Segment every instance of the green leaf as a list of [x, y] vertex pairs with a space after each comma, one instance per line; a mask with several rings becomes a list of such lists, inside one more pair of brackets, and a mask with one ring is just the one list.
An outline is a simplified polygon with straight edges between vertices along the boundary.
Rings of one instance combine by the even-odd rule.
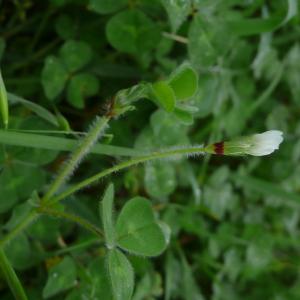
[[199, 286], [195, 280], [194, 276], [193, 278], [193, 273], [191, 268], [183, 255], [181, 255], [182, 271], [182, 280], [181, 278], [182, 286], [182, 296], [184, 296], [184, 299], [189, 300], [203, 300], [205, 299], [200, 290]]
[[234, 37], [228, 25], [223, 18], [203, 18], [200, 14], [193, 19], [193, 20], [190, 26], [188, 37], [189, 38], [188, 49], [189, 56], [192, 64], [195, 68], [211, 67], [217, 63], [218, 57], [222, 57], [226, 52], [231, 50], [234, 41]]
[[190, 12], [191, 10], [191, 4], [192, 4], [190, 0], [162, 0], [162, 4], [163, 4], [166, 10], [171, 24], [172, 30], [174, 32], [178, 31], [177, 30], [185, 20]]
[[4, 83], [1, 72], [1, 69], [0, 72], [0, 112], [2, 123], [3, 124], [6, 129], [8, 125], [9, 117], [8, 102], [6, 89]]
[[116, 249], [113, 249], [108, 252], [108, 268], [111, 281], [113, 294], [114, 296], [114, 300], [131, 300], [133, 292], [134, 284], [134, 274], [133, 269], [130, 263], [126, 257], [123, 253]]
[[85, 66], [88, 62], [89, 63], [92, 57], [92, 51], [89, 45], [90, 44], [84, 43], [86, 42], [71, 40], [69, 40], [65, 42], [65, 44], [61, 47], [60, 52], [60, 56], [66, 66], [70, 72], [73, 72], [78, 70]]
[[44, 215], [43, 215], [35, 222], [31, 224], [27, 231], [28, 235], [35, 240], [38, 240], [45, 243], [55, 243], [60, 236], [59, 228], [61, 223], [60, 220], [55, 219], [55, 218]]
[[[11, 145], [42, 149], [56, 150], [65, 151], [73, 151], [79, 144], [81, 142], [75, 139], [49, 136], [42, 134], [23, 133], [10, 131], [0, 130], [0, 142], [7, 145]], [[125, 156], [134, 156], [141, 155], [141, 152], [134, 149], [109, 145], [100, 144], [98, 143], [91, 148], [91, 153], [100, 154], [110, 155]]]
[[296, 205], [300, 203], [300, 196], [298, 193], [294, 193], [287, 190], [286, 190], [279, 185], [260, 178], [258, 178], [251, 176], [243, 174], [242, 175], [238, 174], [240, 175], [235, 175], [235, 179], [237, 183], [254, 191], [257, 191], [267, 196], [271, 195], [279, 199], [284, 199], [284, 202], [287, 203], [292, 206]]
[[10, 231], [13, 229], [27, 217], [30, 212], [33, 208], [29, 201], [27, 201], [14, 207], [14, 209], [12, 214], [9, 220], [4, 226], [4, 228]]
[[177, 293], [178, 293], [180, 289], [180, 285], [182, 278], [181, 273], [182, 275], [182, 270], [181, 270], [179, 261], [175, 258], [171, 251], [168, 251], [166, 258], [165, 265], [165, 298], [163, 299], [167, 300], [174, 299], [176, 294]]
[[68, 78], [68, 73], [65, 67], [60, 59], [54, 56], [48, 56], [45, 61], [45, 63], [44, 67], [42, 71], [42, 84], [47, 98], [51, 100], [55, 99], [63, 90], [65, 86], [65, 84]]
[[183, 124], [188, 125], [192, 125], [193, 123], [193, 116], [191, 112], [181, 107], [175, 107], [174, 112], [174, 114]]
[[161, 106], [168, 112], [172, 112], [174, 109], [176, 101], [175, 95], [173, 90], [170, 86], [166, 81], [160, 81], [153, 84], [152, 83], [152, 88], [154, 96], [155, 101]]
[[247, 248], [246, 252], [247, 276], [251, 278], [255, 278], [259, 272], [260, 272], [266, 269], [267, 265], [271, 263], [272, 257], [272, 246], [271, 241], [266, 238], [265, 240], [261, 240], [259, 239], [252, 243], [249, 243], [249, 245]]
[[14, 206], [17, 202], [23, 198], [30, 196], [33, 190], [38, 189], [45, 183], [45, 175], [44, 171], [40, 168], [33, 167], [30, 165], [20, 165], [17, 161], [16, 163], [12, 163], [4, 168], [3, 169], [0, 175], [0, 192], [1, 196], [0, 207], [0, 213], [6, 212]]
[[154, 215], [150, 202], [146, 199], [141, 197], [135, 197], [128, 201], [123, 208], [117, 220], [116, 227], [117, 242], [119, 247], [134, 254], [146, 256], [157, 256], [165, 249], [167, 245], [163, 231], [156, 221]]
[[135, 102], [144, 98], [148, 98], [151, 90], [151, 84], [147, 83], [140, 83], [140, 84], [132, 86], [132, 87], [125, 89], [119, 91], [116, 96], [116, 101], [117, 103], [121, 103], [123, 105], [129, 105]]
[[[102, 297], [103, 299], [108, 300], [112, 299], [112, 295], [111, 286], [109, 275], [107, 271], [106, 258], [104, 257], [96, 257], [98, 258], [92, 260], [89, 264], [88, 269], [90, 274], [94, 289], [95, 289], [96, 286], [96, 294], [98, 291], [98, 298]], [[90, 294], [92, 295], [94, 291], [90, 289]]]
[[48, 276], [47, 282], [43, 290], [43, 297], [47, 299], [67, 290], [72, 287], [76, 284], [76, 267], [75, 263], [73, 259], [67, 256], [61, 262], [50, 269]]
[[0, 189], [2, 200], [1, 198], [0, 207], [0, 213], [3, 213], [11, 209], [19, 200], [19, 198], [16, 190], [15, 187], [17, 185], [18, 181], [22, 181], [17, 177], [12, 175], [10, 169], [5, 169], [7, 170], [2, 171], [0, 175]]
[[126, 6], [128, 2], [127, 0], [90, 0], [88, 8], [91, 10], [96, 12], [100, 14], [109, 14], [117, 11], [122, 8]]
[[172, 146], [181, 144], [188, 144], [189, 142], [187, 136], [187, 131], [188, 127], [182, 124], [182, 122], [178, 122], [178, 118], [173, 114], [175, 113], [170, 114], [163, 110], [158, 110], [152, 114], [150, 120], [151, 127], [153, 131], [154, 138], [158, 145], [155, 147], [162, 146]]
[[147, 299], [151, 300], [156, 299], [160, 299], [163, 294], [162, 280], [162, 276], [157, 272], [147, 272], [139, 281], [136, 285], [135, 292], [133, 296], [132, 300], [143, 300]]
[[149, 195], [155, 198], [162, 198], [166, 197], [172, 193], [175, 189], [177, 185], [176, 176], [174, 166], [170, 162], [162, 161], [156, 161], [145, 165], [145, 172], [144, 181], [146, 190]]
[[294, 102], [298, 104], [300, 103], [300, 97], [299, 99], [300, 91], [300, 79], [299, 75], [300, 69], [300, 47], [299, 43], [295, 43], [290, 49], [287, 54], [285, 60], [284, 74], [284, 78], [286, 82], [288, 85], [293, 97]]
[[142, 12], [138, 10], [126, 10], [115, 15], [111, 18], [107, 24], [106, 29], [106, 35], [109, 42], [113, 47], [120, 51], [132, 54], [141, 55], [149, 51], [155, 47], [160, 37], [159, 35], [159, 31], [155, 24]]
[[241, 257], [240, 256], [240, 252], [236, 249], [232, 247], [225, 253], [224, 254], [224, 267], [223, 272], [229, 277], [231, 282], [235, 282], [239, 275], [240, 275], [240, 270], [241, 272], [243, 262]]
[[72, 77], [67, 90], [67, 98], [69, 103], [75, 107], [80, 109], [84, 108], [84, 102], [85, 98], [95, 95], [98, 92], [99, 88], [99, 84], [98, 80], [95, 76], [88, 73], [81, 73]]
[[55, 27], [56, 31], [61, 38], [66, 39], [70, 39], [74, 37], [76, 33], [76, 26], [71, 17], [67, 15], [61, 15], [56, 19], [55, 23]]
[[169, 84], [172, 88], [174, 92], [175, 96], [178, 100], [185, 100], [190, 98], [194, 96], [197, 91], [198, 87], [198, 78], [197, 74], [193, 68], [188, 65], [183, 65], [183, 66], [176, 70], [170, 77], [170, 78], [168, 82]]
[[240, 36], [244, 36], [260, 34], [260, 33], [273, 31], [275, 29], [282, 23], [282, 18], [280, 17], [269, 17], [271, 18], [264, 19], [260, 18], [246, 19], [242, 19], [230, 21], [228, 21], [228, 25], [230, 30], [235, 34], [239, 35]]
[[196, 17], [191, 24], [189, 31], [188, 38], [189, 38], [188, 49], [189, 55], [191, 60], [194, 65], [205, 66], [211, 66], [216, 62], [217, 58], [217, 52], [213, 44], [213, 35], [211, 27], [204, 22], [201, 17]]
[[[7, 150], [9, 151], [11, 160], [20, 161], [26, 162], [26, 164], [40, 165], [44, 165], [49, 163], [53, 161], [56, 157], [58, 153], [55, 151], [44, 150], [38, 149], [30, 149], [25, 147], [23, 148], [8, 147]], [[49, 130], [53, 129], [53, 127], [41, 119], [33, 115], [26, 118], [22, 118], [15, 126], [16, 126], [15, 130], [33, 130], [38, 127], [40, 130]]]
[[115, 244], [115, 232], [113, 214], [114, 189], [114, 188], [113, 184], [110, 184], [107, 188], [103, 197], [100, 208], [101, 208], [100, 215], [101, 216], [103, 225], [106, 244], [109, 249], [110, 249], [114, 248]]
[[107, 262], [107, 258], [103, 256], [97, 256], [97, 257], [90, 259], [87, 267], [85, 267], [79, 275], [80, 284], [70, 292], [65, 300], [84, 300], [82, 299], [91, 300], [103, 299], [106, 300], [113, 300], [110, 278], [109, 278]]
[[50, 111], [39, 105], [35, 103], [18, 96], [11, 93], [8, 93], [8, 99], [11, 104], [21, 103], [22, 105], [33, 112], [41, 118], [47, 121], [53, 125], [58, 127], [58, 121], [55, 115], [53, 115]]
[[33, 254], [33, 252], [28, 239], [26, 235], [22, 233], [19, 235], [6, 246], [5, 251], [6, 254], [8, 258], [12, 265], [15, 269], [22, 270], [26, 269], [32, 265], [35, 261]]
[[[228, 20], [228, 25], [230, 30], [235, 34], [242, 36], [256, 35], [261, 33], [274, 31], [284, 25], [295, 16], [297, 15], [298, 11], [298, 5], [297, 0], [289, 0], [285, 1], [286, 5], [284, 9], [282, 8], [277, 15], [272, 16], [267, 18], [254, 18], [248, 19]], [[282, 12], [285, 10], [283, 14]]]

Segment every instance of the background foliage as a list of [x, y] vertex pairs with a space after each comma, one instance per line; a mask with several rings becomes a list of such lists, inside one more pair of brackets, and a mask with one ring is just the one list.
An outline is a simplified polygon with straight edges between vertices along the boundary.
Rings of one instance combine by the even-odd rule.
[[[71, 149], [64, 140], [51, 144], [48, 138], [29, 141], [19, 136], [20, 130], [35, 131], [45, 130], [60, 131], [68, 136], [74, 130], [78, 136], [88, 128], [95, 115], [103, 113], [107, 102], [120, 90], [141, 82], [154, 81], [155, 101], [161, 108], [146, 100], [137, 102], [136, 110], [112, 122], [105, 137], [105, 146], [95, 149], [76, 173], [73, 181], [77, 182], [119, 161], [134, 150], [153, 150], [172, 146], [213, 142], [238, 135], [277, 129], [284, 131], [285, 142], [278, 153], [266, 158], [201, 157], [196, 159], [164, 160], [137, 166], [118, 174], [64, 201], [67, 210], [87, 219], [93, 224], [101, 226], [98, 205], [109, 179], [115, 184], [115, 206], [118, 214], [131, 197], [136, 201], [155, 231], [159, 227], [143, 198], [134, 198], [140, 196], [150, 199], [156, 215], [171, 228], [171, 237], [166, 252], [154, 259], [135, 256], [136, 252], [150, 257], [158, 253], [152, 242], [153, 249], [131, 248], [124, 241], [120, 247], [132, 253], [129, 258], [134, 270], [136, 283], [132, 299], [163, 299], [212, 300], [257, 299], [296, 300], [300, 298], [299, 257], [300, 180], [299, 104], [300, 94], [300, 22], [296, 0], [76, 0], [20, 1], [0, 1], [0, 58], [3, 76], [10, 99], [10, 136], [16, 143], [47, 144], [47, 149], [10, 146], [0, 147], [0, 221], [3, 234], [15, 226], [18, 219], [27, 208], [27, 200], [35, 190], [42, 194], [66, 157], [66, 152], [58, 151]], [[126, 280], [133, 280], [133, 273], [124, 254], [118, 249], [110, 253], [108, 267], [104, 260], [105, 246], [89, 233], [73, 223], [46, 216], [32, 225], [7, 246], [6, 253], [24, 285], [30, 299], [112, 299], [107, 272], [117, 261], [127, 267]], [[178, 85], [175, 69], [188, 61], [198, 73], [198, 82], [193, 82], [193, 74], [186, 72], [183, 86]], [[117, 222], [117, 232], [126, 231], [126, 213], [124, 208]], [[4, 280], [0, 280], [1, 299], [13, 299]], [[112, 153], [109, 144], [127, 147]], [[196, 95], [183, 92], [199, 85]]]

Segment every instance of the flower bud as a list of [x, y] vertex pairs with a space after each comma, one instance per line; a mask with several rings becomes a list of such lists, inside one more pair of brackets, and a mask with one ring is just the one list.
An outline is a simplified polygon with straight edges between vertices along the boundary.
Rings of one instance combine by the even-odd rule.
[[205, 152], [209, 153], [221, 155], [242, 155], [246, 154], [256, 156], [261, 156], [268, 155], [275, 151], [279, 146], [283, 140], [283, 132], [276, 130], [271, 130], [259, 134], [255, 134], [250, 136], [241, 137], [231, 141], [224, 141], [212, 144], [205, 147]]

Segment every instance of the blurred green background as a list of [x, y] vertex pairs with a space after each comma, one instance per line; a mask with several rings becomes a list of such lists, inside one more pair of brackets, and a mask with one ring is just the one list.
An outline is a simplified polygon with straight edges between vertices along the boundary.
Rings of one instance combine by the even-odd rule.
[[[268, 157], [204, 157], [156, 162], [132, 168], [109, 178], [116, 186], [117, 211], [131, 196], [140, 195], [151, 199], [157, 214], [171, 227], [172, 235], [169, 247], [163, 255], [152, 260], [130, 256], [136, 274], [136, 285], [133, 299], [240, 300], [300, 300], [299, 254], [300, 182], [300, 24], [298, 0], [24, 0], [1, 0], [0, 5], [0, 59], [3, 78], [10, 96], [10, 129], [25, 130], [85, 131], [95, 116], [105, 111], [105, 103], [120, 90], [144, 81], [154, 81], [166, 78], [178, 66], [187, 61], [198, 71], [199, 85], [197, 94], [186, 101], [198, 110], [184, 120], [180, 120], [173, 115], [159, 109], [149, 101], [138, 101], [136, 110], [112, 122], [105, 138], [105, 143], [131, 148], [154, 150], [180, 145], [208, 143], [272, 129], [283, 130], [285, 139], [279, 151]], [[105, 300], [111, 299], [104, 260], [105, 247], [96, 242], [89, 233], [71, 223], [44, 216], [8, 245], [6, 252], [25, 287], [30, 299]], [[1, 145], [0, 154], [0, 220], [3, 235], [14, 226], [12, 217], [25, 209], [24, 203], [34, 189], [43, 193], [66, 156], [65, 152], [9, 146], [5, 154]], [[107, 180], [64, 201], [69, 210], [99, 225], [98, 204]], [[119, 156], [90, 155], [72, 180], [76, 182], [118, 162], [123, 158]], [[47, 117], [13, 95], [19, 96], [42, 106], [53, 114]], [[0, 279], [1, 300], [13, 299], [4, 280]]]

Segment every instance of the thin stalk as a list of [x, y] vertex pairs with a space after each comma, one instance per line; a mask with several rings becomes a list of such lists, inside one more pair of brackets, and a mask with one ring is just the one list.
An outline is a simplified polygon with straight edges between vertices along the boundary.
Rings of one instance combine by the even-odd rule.
[[17, 276], [12, 267], [5, 254], [3, 249], [0, 249], [0, 265], [1, 271], [7, 282], [16, 300], [26, 300], [28, 299], [22, 286]]
[[[56, 203], [65, 198], [71, 195], [81, 189], [90, 185], [94, 183], [100, 179], [108, 175], [122, 170], [129, 167], [145, 162], [154, 160], [185, 155], [190, 156], [203, 154], [207, 153], [205, 147], [199, 146], [192, 146], [184, 148], [175, 149], [158, 152], [153, 153], [148, 155], [137, 157], [131, 160], [125, 161], [111, 168], [105, 170], [69, 188], [60, 194], [42, 203], [43, 207]], [[38, 217], [38, 211], [34, 211], [29, 215], [19, 224], [16, 228], [3, 238], [0, 242], [0, 248], [2, 247], [16, 236], [20, 232], [23, 230], [30, 224]]]
[[[16, 300], [28, 300], [20, 282], [11, 265], [6, 256], [3, 248], [5, 244], [13, 238], [20, 232], [22, 231], [38, 217], [38, 212], [46, 213], [52, 215], [74, 221], [74, 222], [78, 223], [102, 239], [101, 231], [98, 228], [87, 221], [76, 216], [67, 213], [54, 210], [50, 208], [41, 207], [32, 211], [9, 233], [0, 241], [0, 268]], [[61, 171], [51, 185], [48, 191], [42, 200], [42, 204], [55, 194], [73, 172], [83, 158], [98, 139], [103, 132], [110, 118], [108, 117], [104, 117], [96, 120], [95, 124], [83, 140], [81, 145], [73, 152], [68, 162]]]
[[56, 217], [61, 218], [72, 221], [78, 224], [83, 227], [87, 230], [91, 232], [98, 237], [98, 238], [103, 239], [103, 234], [101, 230], [101, 229], [84, 219], [76, 215], [62, 211], [61, 211], [47, 207], [40, 207], [36, 210], [40, 213]]
[[184, 155], [190, 156], [195, 155], [204, 154], [206, 150], [203, 146], [191, 146], [185, 148], [175, 149], [164, 151], [151, 153], [151, 154], [134, 158], [127, 161], [122, 162], [110, 168], [96, 174], [67, 189], [67, 190], [49, 200], [48, 203], [56, 203], [69, 196], [81, 189], [90, 185], [94, 183], [100, 179], [110, 174], [120, 171], [124, 169], [144, 162], [151, 161], [156, 159], [160, 159]]
[[20, 233], [34, 221], [38, 216], [37, 212], [36, 211], [32, 211], [12, 230], [0, 240], [0, 249], [3, 249], [4, 246], [16, 236]]
[[52, 254], [50, 254], [46, 257], [58, 256], [67, 253], [84, 249], [88, 247], [96, 245], [102, 244], [104, 243], [100, 241], [99, 238], [94, 238], [83, 242], [67, 247], [56, 251]]
[[167, 38], [171, 39], [180, 43], [187, 44], [188, 44], [188, 39], [184, 37], [177, 35], [173, 33], [165, 32], [163, 32], [162, 35]]
[[43, 196], [42, 202], [45, 202], [51, 198], [63, 184], [67, 181], [68, 177], [72, 174], [77, 166], [98, 139], [100, 135], [104, 132], [104, 128], [106, 127], [108, 122], [111, 119], [108, 117], [103, 117], [97, 119], [95, 124], [83, 140], [82, 144], [77, 148], [75, 150], [67, 163], [62, 169], [51, 185], [44, 197]]
[[[98, 119], [93, 127], [83, 140], [82, 144], [73, 152], [69, 161], [61, 171], [51, 185], [48, 191], [42, 200], [42, 203], [47, 201], [48, 198], [52, 197], [55, 193], [64, 183], [68, 177], [74, 170], [79, 163], [90, 148], [97, 140], [103, 131], [108, 122], [110, 118], [104, 117]], [[34, 210], [28, 214], [16, 227], [0, 240], [0, 249], [2, 248], [11, 240], [21, 232], [35, 220], [39, 217], [38, 212]]]

